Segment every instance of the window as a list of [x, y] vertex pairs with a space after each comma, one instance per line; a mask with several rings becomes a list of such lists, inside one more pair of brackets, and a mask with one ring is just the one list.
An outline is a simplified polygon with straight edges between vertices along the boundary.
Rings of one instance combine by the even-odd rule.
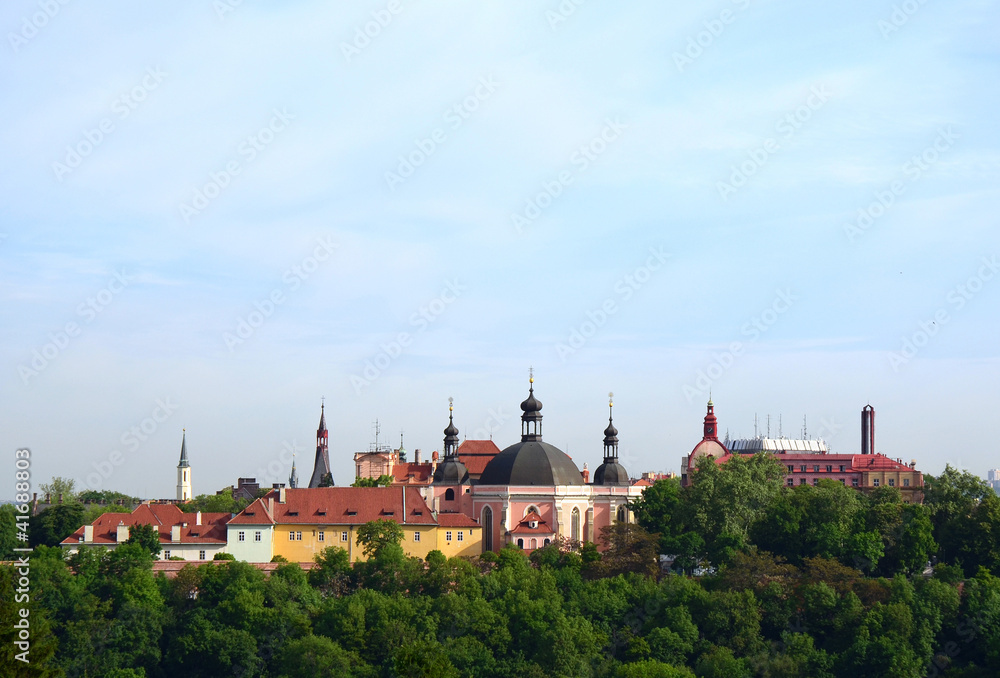
[[799, 484], [801, 485], [805, 485], [806, 483], [807, 482], [805, 478], [800, 478]]
[[421, 538], [421, 534], [418, 530], [413, 533], [413, 541], [416, 542], [420, 542]]
[[840, 478], [839, 480], [841, 483], [841, 484], [846, 486], [846, 481], [844, 478]]
[[481, 523], [483, 527], [483, 548], [484, 552], [493, 550], [493, 514], [492, 510], [489, 506], [483, 507], [482, 515], [482, 519]]
[[858, 487], [859, 485], [859, 481], [857, 477], [853, 477], [855, 478], [852, 478], [852, 487]]
[[321, 529], [318, 533], [318, 541], [320, 542], [324, 542], [325, 540], [325, 532]]
[[910, 483], [910, 481], [908, 478], [904, 478], [903, 481], [903, 486], [905, 487], [909, 487]]
[[792, 477], [788, 477], [786, 480], [786, 485], [789, 486], [793, 486], [794, 484], [794, 480]]
[[205, 560], [206, 558], [206, 553], [204, 550], [200, 550], [202, 551], [199, 551], [199, 560]]
[[464, 534], [460, 529], [457, 533], [457, 541], [463, 541]]
[[453, 501], [455, 498], [455, 493], [453, 489], [449, 488], [450, 489], [447, 489], [445, 493], [445, 497], [444, 497], [446, 501]]
[[289, 539], [290, 541], [294, 541], [295, 539], [295, 532], [291, 531], [289, 533]]
[[238, 534], [238, 541], [241, 542], [245, 541], [245, 532], [243, 531], [239, 531]]
[[523, 549], [524, 547], [524, 540], [520, 538], [517, 540], [517, 544], [519, 548]]
[[818, 486], [818, 478], [814, 478], [812, 482], [813, 486]]
[[817, 464], [813, 466], [814, 473], [815, 472], [819, 472], [820, 470], [820, 466]]
[[880, 483], [879, 479], [874, 479], [873, 482], [873, 486], [875, 487], [879, 487]]
[[547, 538], [545, 539], [544, 540], [544, 545], [546, 546], [550, 544], [550, 540], [551, 539]]
[[806, 472], [807, 470], [807, 466], [804, 464], [803, 463], [800, 467], [800, 472]]
[[890, 479], [888, 480], [888, 484], [890, 487], [894, 487], [895, 485], [895, 479]]
[[256, 542], [260, 542], [261, 540], [261, 534], [263, 534], [259, 531], [255, 531], [254, 537], [254, 541]]
[[792, 465], [788, 465], [787, 468], [789, 473], [793, 473], [794, 471], [794, 466]]
[[826, 467], [826, 471], [828, 472], [832, 472], [833, 470], [833, 466], [831, 465], [827, 465]]
[[451, 542], [452, 540], [452, 531], [446, 531], [445, 535], [446, 541], [447, 542]]
[[845, 471], [845, 465], [841, 464], [839, 467], [839, 471], [842, 473], [846, 472]]
[[574, 507], [571, 516], [571, 521], [572, 539], [575, 541], [581, 541], [581, 515], [578, 508]]
[[163, 556], [164, 560], [169, 560], [171, 556], [171, 552], [170, 550], [166, 550], [163, 552]]
[[530, 544], [530, 548], [533, 549], [537, 548], [537, 540], [534, 538], [532, 538], [529, 543]]
[[627, 509], [625, 505], [622, 505], [617, 508], [616, 515], [616, 520], [619, 522], [627, 522], [627, 515], [626, 513]]
[[296, 540], [301, 541], [302, 539], [302, 532], [296, 532]]

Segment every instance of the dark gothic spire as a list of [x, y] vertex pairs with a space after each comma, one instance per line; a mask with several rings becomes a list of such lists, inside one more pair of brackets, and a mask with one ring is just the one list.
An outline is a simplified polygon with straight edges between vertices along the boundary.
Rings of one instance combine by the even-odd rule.
[[298, 477], [296, 467], [295, 459], [293, 453], [293, 462], [289, 479], [288, 484], [290, 488], [298, 488]]
[[180, 458], [178, 468], [190, 466], [188, 459], [186, 448], [186, 429], [182, 429], [182, 445], [180, 454]]
[[321, 416], [317, 433], [317, 442], [316, 453], [313, 472], [309, 484], [310, 488], [322, 486], [325, 476], [332, 476], [329, 459], [328, 448], [328, 432], [325, 421], [325, 401], [321, 405]]

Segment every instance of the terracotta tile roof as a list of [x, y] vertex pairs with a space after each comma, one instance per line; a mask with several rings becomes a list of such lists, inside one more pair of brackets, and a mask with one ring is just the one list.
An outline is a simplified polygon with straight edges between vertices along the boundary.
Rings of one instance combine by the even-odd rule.
[[425, 463], [405, 462], [393, 465], [392, 473], [395, 483], [402, 484], [428, 484], [432, 478], [433, 468], [431, 463]]
[[[857, 473], [869, 471], [903, 471], [920, 472], [906, 464], [892, 459], [880, 453], [871, 455], [849, 454], [788, 453], [782, 453], [774, 455], [781, 463], [795, 467], [794, 472], [800, 472], [799, 467], [803, 464], [807, 466], [807, 472], [812, 474], [814, 465], [820, 465], [821, 472], [825, 472], [825, 465], [835, 465], [835, 473], [839, 473], [839, 467], [842, 463], [845, 467], [844, 473]], [[723, 464], [733, 457], [731, 453], [716, 459], [717, 463]], [[747, 453], [743, 456], [753, 456]]]
[[467, 515], [460, 513], [439, 513], [437, 517], [438, 525], [442, 527], [456, 527], [460, 528], [467, 527], [481, 527], [477, 521]]
[[[263, 499], [256, 499], [253, 503], [249, 504], [246, 508], [230, 520], [228, 524], [259, 525], [273, 525], [275, 522], [267, 510], [267, 505]], [[274, 493], [275, 501], [277, 501], [276, 493]]]
[[457, 453], [459, 459], [466, 467], [470, 475], [475, 476], [480, 475], [487, 465], [500, 450], [492, 440], [465, 440], [458, 446]]
[[[339, 487], [286, 489], [286, 502], [278, 503], [279, 493], [272, 491], [263, 500], [274, 498], [274, 521], [278, 524], [358, 525], [378, 519], [391, 519], [399, 523], [426, 525], [435, 525], [434, 516], [416, 487], [392, 486], [369, 488]], [[404, 493], [406, 510], [405, 521], [403, 515]]]
[[[553, 534], [554, 532], [550, 526], [535, 512], [531, 510], [510, 532], [518, 534], [524, 533], [531, 534]], [[536, 522], [537, 526], [533, 528], [530, 525], [531, 522]]]
[[[186, 523], [186, 527], [181, 526], [180, 543], [226, 543], [226, 525], [232, 515], [228, 513], [201, 513], [201, 525], [196, 525], [197, 513], [183, 513], [175, 504], [142, 504], [131, 513], [104, 513], [93, 522], [93, 540], [87, 544], [110, 545], [117, 544], [117, 530], [119, 525], [129, 526], [143, 524], [152, 525], [158, 530], [161, 544], [172, 544], [172, 527]], [[86, 526], [82, 526], [60, 543], [66, 545], [74, 545], [83, 542]]]

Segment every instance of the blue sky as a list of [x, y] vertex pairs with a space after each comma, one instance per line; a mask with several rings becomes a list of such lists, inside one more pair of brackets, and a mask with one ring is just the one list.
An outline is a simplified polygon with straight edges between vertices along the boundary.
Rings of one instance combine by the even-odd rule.
[[87, 486], [172, 497], [182, 428], [186, 431], [196, 493], [213, 492], [245, 475], [283, 481], [290, 449], [297, 449], [300, 477], [310, 473], [320, 398], [325, 396], [335, 479], [352, 481], [352, 453], [368, 448], [378, 418], [384, 439], [429, 451], [440, 447], [451, 396], [462, 437], [491, 432], [501, 448], [517, 440], [529, 365], [545, 408], [544, 437], [593, 469], [600, 463], [608, 393], [614, 390], [622, 460], [631, 472], [674, 470], [698, 440], [710, 387], [723, 432], [752, 436], [754, 413], [791, 438], [804, 420], [838, 452], [858, 451], [860, 409], [870, 401], [878, 412], [878, 450], [936, 474], [947, 462], [982, 475], [1000, 463], [986, 441], [997, 438], [999, 313], [998, 10], [997, 2], [717, 2], [681, 7], [650, 2], [459, 3], [455, 2], [257, 3], [98, 7], [16, 0], [0, 9], [5, 44], [0, 51], [0, 225], [3, 449], [32, 448], [36, 484], [60, 474]]

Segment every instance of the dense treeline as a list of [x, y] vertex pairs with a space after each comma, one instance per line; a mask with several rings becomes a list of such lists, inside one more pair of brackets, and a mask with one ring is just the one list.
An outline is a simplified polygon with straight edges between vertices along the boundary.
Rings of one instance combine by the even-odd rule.
[[[591, 545], [554, 544], [530, 555], [511, 548], [473, 560], [449, 559], [434, 551], [424, 561], [404, 556], [393, 523], [368, 524], [363, 533], [369, 561], [351, 565], [343, 549], [328, 548], [308, 574], [294, 564], [281, 564], [268, 578], [252, 565], [231, 561], [186, 568], [173, 580], [153, 576], [151, 552], [136, 542], [113, 551], [85, 550], [66, 561], [57, 549], [39, 548], [31, 560], [32, 665], [24, 667], [13, 659], [15, 568], [0, 568], [0, 667], [16, 676], [345, 676], [654, 677], [917, 677], [935, 675], [974, 678], [1000, 675], [1000, 579], [996, 559], [996, 496], [984, 494], [972, 477], [949, 469], [930, 485], [925, 506], [907, 506], [889, 491], [868, 497], [830, 485], [785, 489], [762, 458], [724, 469], [704, 469], [694, 487], [682, 489], [670, 481], [656, 484], [635, 507], [639, 525], [617, 524], [603, 535], [610, 548], [601, 554]], [[659, 572], [657, 553], [677, 554], [677, 569], [705, 568], [713, 574], [698, 578]], [[929, 577], [923, 573], [927, 557], [941, 559]]]

